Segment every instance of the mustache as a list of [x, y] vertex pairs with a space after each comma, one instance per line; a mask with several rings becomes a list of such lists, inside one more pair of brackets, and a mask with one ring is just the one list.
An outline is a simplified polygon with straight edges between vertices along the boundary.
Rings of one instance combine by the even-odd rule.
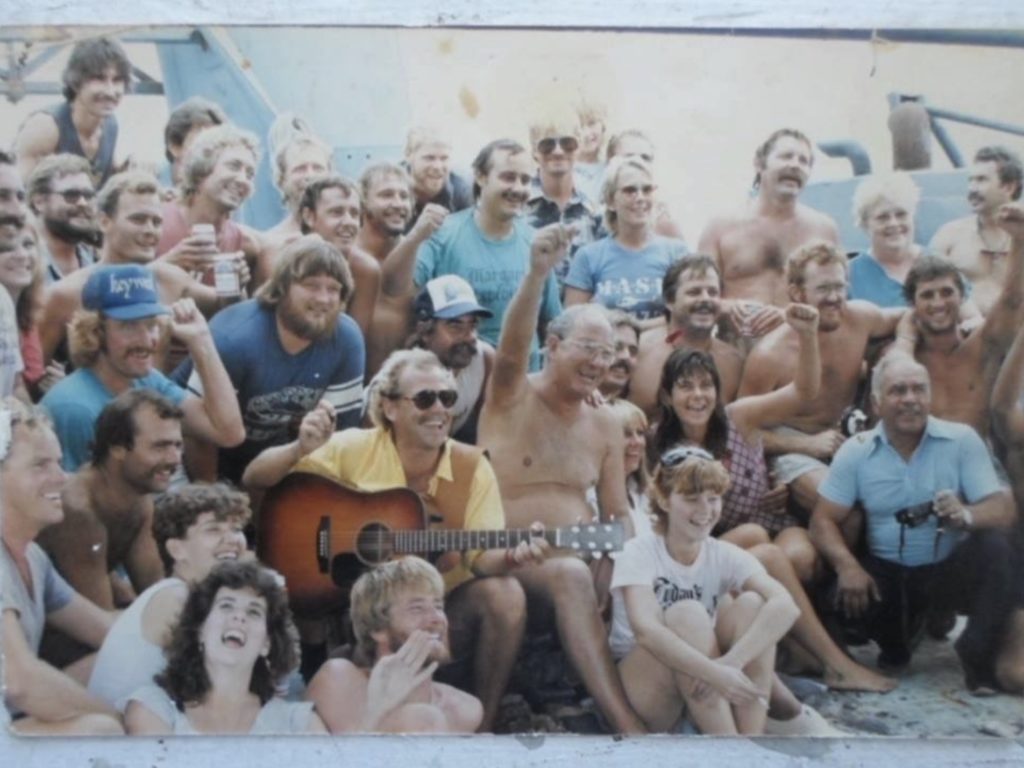
[[705, 311], [713, 313], [717, 311], [717, 306], [715, 303], [707, 301], [703, 301], [694, 305], [690, 314]]
[[19, 229], [23, 227], [26, 222], [26, 218], [24, 215], [16, 214], [5, 214], [0, 216], [0, 227], [4, 227], [8, 226], [15, 227]]

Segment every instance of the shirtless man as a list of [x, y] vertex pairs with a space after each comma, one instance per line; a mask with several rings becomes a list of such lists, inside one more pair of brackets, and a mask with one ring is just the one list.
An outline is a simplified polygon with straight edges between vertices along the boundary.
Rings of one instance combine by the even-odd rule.
[[115, 171], [115, 149], [118, 133], [118, 125], [114, 113], [129, 85], [131, 65], [123, 48], [117, 41], [105, 36], [78, 42], [73, 49], [62, 75], [64, 102], [31, 114], [20, 128], [14, 146], [22, 178], [28, 179], [36, 164], [47, 155], [65, 152], [77, 154], [89, 161], [94, 184], [101, 187]]
[[[356, 247], [374, 258], [384, 268], [385, 260], [394, 250], [404, 256], [403, 261], [414, 261], [417, 248], [443, 223], [448, 211], [439, 205], [428, 203], [408, 234], [404, 234], [411, 215], [413, 203], [412, 180], [400, 166], [381, 162], [366, 169], [360, 179], [362, 198], [362, 225], [356, 240]], [[381, 290], [374, 313], [372, 332], [367, 337], [367, 381], [376, 373], [391, 352], [402, 347], [409, 332], [414, 288], [409, 281], [389, 281], [386, 269], [382, 274]]]
[[972, 215], [949, 222], [939, 229], [930, 243], [929, 250], [935, 255], [948, 259], [961, 271], [972, 286], [971, 298], [982, 314], [987, 315], [995, 305], [1005, 282], [1009, 265], [1010, 237], [999, 221], [998, 214], [1001, 206], [1020, 199], [1024, 177], [1021, 159], [1012, 151], [1003, 147], [993, 146], [980, 148], [975, 155], [968, 179], [968, 201], [973, 211]]
[[329, 145], [314, 135], [304, 132], [295, 132], [281, 147], [276, 148], [274, 157], [275, 173], [275, 185], [282, 195], [282, 202], [287, 210], [286, 215], [277, 225], [263, 233], [264, 246], [254, 272], [254, 287], [258, 287], [268, 279], [273, 269], [274, 258], [280, 249], [305, 233], [299, 210], [305, 188], [312, 178], [325, 175], [332, 172], [332, 151]]
[[[1019, 510], [1020, 500], [1024, 499], [1024, 325], [1021, 325], [1003, 364], [992, 392], [991, 407], [993, 441], [998, 455], [1009, 477], [1011, 488]], [[996, 662], [995, 675], [1000, 687], [1009, 691], [1024, 691], [1024, 643], [1013, 649], [1005, 649]], [[1024, 636], [1024, 592], [1018, 591], [1016, 604], [1007, 622], [1009, 632], [1018, 637]], [[1017, 585], [1024, 584], [1024, 528], [1019, 521], [1016, 529]]]
[[[53, 285], [47, 295], [39, 327], [44, 360], [48, 362], [55, 358], [65, 363], [68, 359], [66, 351], [58, 351], [65, 339], [67, 327], [75, 311], [81, 307], [82, 290], [95, 270], [104, 266], [124, 264], [144, 264], [154, 272], [161, 304], [169, 305], [186, 296], [201, 298], [216, 302], [214, 289], [201, 285], [180, 268], [163, 261], [154, 261], [162, 224], [160, 188], [155, 178], [147, 172], [129, 171], [115, 176], [101, 189], [97, 197], [98, 224], [103, 236], [103, 243], [97, 263], [74, 271]], [[167, 370], [165, 362], [167, 338], [165, 334], [157, 353], [156, 367]]]
[[668, 324], [647, 329], [640, 336], [638, 356], [629, 398], [651, 418], [658, 410], [657, 396], [662, 369], [673, 349], [684, 347], [702, 351], [712, 355], [721, 378], [724, 405], [735, 399], [743, 369], [743, 357], [736, 348], [713, 336], [713, 332], [722, 312], [722, 280], [715, 262], [709, 256], [695, 254], [684, 256], [670, 267], [663, 280], [662, 294]]
[[357, 247], [355, 242], [359, 232], [362, 207], [358, 189], [355, 184], [337, 175], [329, 175], [307, 180], [299, 205], [299, 213], [302, 234], [315, 233], [337, 248], [346, 259], [354, 282], [353, 294], [346, 303], [345, 310], [356, 322], [366, 339], [370, 337], [375, 310], [380, 295], [381, 267], [375, 259]]
[[0, 443], [0, 501], [3, 509], [0, 552], [2, 643], [4, 654], [4, 702], [12, 716], [11, 730], [21, 735], [110, 735], [124, 733], [115, 709], [88, 693], [83, 686], [91, 661], [60, 669], [38, 658], [38, 647], [45, 625], [61, 628], [93, 647], [99, 647], [115, 618], [75, 592], [55, 570], [50, 560], [34, 541], [41, 530], [62, 520], [61, 492], [67, 478], [60, 466], [60, 446], [42, 413], [9, 399], [0, 403], [0, 428], [6, 433]]
[[105, 407], [97, 420], [92, 462], [84, 464], [70, 480], [63, 493], [64, 520], [41, 534], [40, 542], [64, 577], [76, 590], [107, 611], [120, 607], [109, 573], [122, 565], [136, 594], [162, 578], [163, 568], [151, 531], [154, 495], [166, 491], [173, 475], [180, 465], [182, 448], [181, 409], [149, 389], [129, 389]]
[[[891, 336], [904, 310], [882, 310], [867, 301], [847, 301], [848, 262], [845, 255], [832, 244], [817, 241], [800, 247], [789, 258], [787, 272], [790, 300], [815, 306], [819, 312], [818, 340], [822, 366], [821, 388], [818, 396], [806, 404], [798, 415], [776, 431], [764, 434], [765, 453], [778, 454], [773, 467], [776, 480], [789, 486], [792, 499], [806, 511], [812, 510], [817, 498], [817, 489], [827, 473], [827, 462], [843, 442], [838, 423], [844, 410], [854, 402], [861, 378], [864, 356], [870, 339]], [[792, 381], [798, 354], [798, 335], [787, 325], [772, 331], [754, 347], [746, 361], [738, 397], [760, 394], [780, 388]], [[811, 549], [806, 562], [790, 557], [803, 582], [811, 578], [814, 558]]]
[[[621, 423], [606, 409], [595, 409], [585, 402], [601, 382], [614, 358], [614, 336], [604, 308], [590, 303], [568, 309], [548, 324], [546, 340], [547, 362], [542, 371], [528, 375], [531, 342], [536, 333], [541, 301], [551, 270], [562, 260], [572, 238], [571, 230], [558, 223], [538, 230], [531, 246], [528, 271], [507, 309], [479, 427], [479, 443], [488, 449], [499, 481], [509, 526], [518, 527], [535, 519], [552, 528], [592, 519], [593, 511], [586, 501], [587, 490], [595, 485], [603, 518], [629, 520], [628, 504], [622, 479], [624, 450]], [[515, 571], [528, 596], [532, 624], [545, 623], [552, 609], [563, 649], [615, 732], [644, 733], [643, 723], [629, 705], [611, 657], [590, 570], [582, 560], [567, 555]]]
[[932, 413], [941, 418], [970, 425], [986, 440], [989, 433], [989, 398], [1002, 361], [1020, 324], [1024, 299], [1024, 205], [1007, 203], [997, 213], [997, 221], [1010, 240], [1006, 272], [1001, 281], [1000, 291], [979, 329], [964, 338], [958, 326], [964, 297], [963, 277], [951, 262], [935, 257], [923, 257], [917, 260], [907, 276], [903, 289], [914, 313], [901, 324], [900, 334], [909, 338], [916, 336], [915, 357], [928, 371], [931, 381]]
[[484, 712], [480, 700], [472, 695], [432, 679], [437, 668], [451, 659], [442, 577], [433, 566], [414, 556], [385, 563], [363, 574], [352, 587], [350, 612], [355, 639], [354, 660], [334, 659], [327, 662], [312, 680], [306, 693], [332, 734], [359, 732], [416, 733], [469, 733], [477, 730]]
[[723, 311], [729, 315], [733, 325], [743, 336], [760, 337], [783, 322], [782, 308], [790, 301], [785, 277], [786, 258], [798, 247], [813, 240], [823, 240], [838, 245], [838, 231], [832, 219], [799, 203], [798, 198], [810, 175], [814, 160], [813, 147], [807, 136], [795, 129], [784, 128], [773, 132], [755, 153], [754, 195], [742, 212], [712, 220], [701, 235], [697, 251], [712, 256], [717, 262], [723, 283]]

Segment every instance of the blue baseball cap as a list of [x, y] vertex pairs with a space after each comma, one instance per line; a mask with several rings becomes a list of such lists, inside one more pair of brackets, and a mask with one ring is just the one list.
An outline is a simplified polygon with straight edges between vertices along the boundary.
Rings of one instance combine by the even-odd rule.
[[98, 267], [89, 277], [82, 291], [82, 302], [85, 309], [101, 312], [106, 316], [119, 320], [133, 320], [153, 316], [169, 314], [169, 310], [159, 302], [154, 273], [148, 268], [138, 265], [115, 265]]

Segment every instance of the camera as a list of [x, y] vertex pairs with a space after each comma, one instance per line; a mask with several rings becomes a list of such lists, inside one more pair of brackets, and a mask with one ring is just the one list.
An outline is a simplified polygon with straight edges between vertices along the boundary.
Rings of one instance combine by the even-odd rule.
[[910, 528], [914, 528], [924, 523], [928, 517], [935, 514], [932, 501], [927, 501], [916, 505], [897, 510], [894, 514], [895, 519], [902, 525]]
[[861, 409], [851, 405], [846, 408], [840, 417], [839, 423], [841, 434], [847, 438], [852, 436], [867, 429], [868, 425], [868, 417]]

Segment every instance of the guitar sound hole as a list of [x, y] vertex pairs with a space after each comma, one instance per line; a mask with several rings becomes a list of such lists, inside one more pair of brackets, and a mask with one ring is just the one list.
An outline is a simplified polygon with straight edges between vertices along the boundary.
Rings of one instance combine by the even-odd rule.
[[385, 525], [378, 523], [371, 523], [362, 528], [356, 537], [355, 548], [356, 555], [360, 561], [368, 565], [377, 565], [390, 559], [394, 553], [393, 533]]

